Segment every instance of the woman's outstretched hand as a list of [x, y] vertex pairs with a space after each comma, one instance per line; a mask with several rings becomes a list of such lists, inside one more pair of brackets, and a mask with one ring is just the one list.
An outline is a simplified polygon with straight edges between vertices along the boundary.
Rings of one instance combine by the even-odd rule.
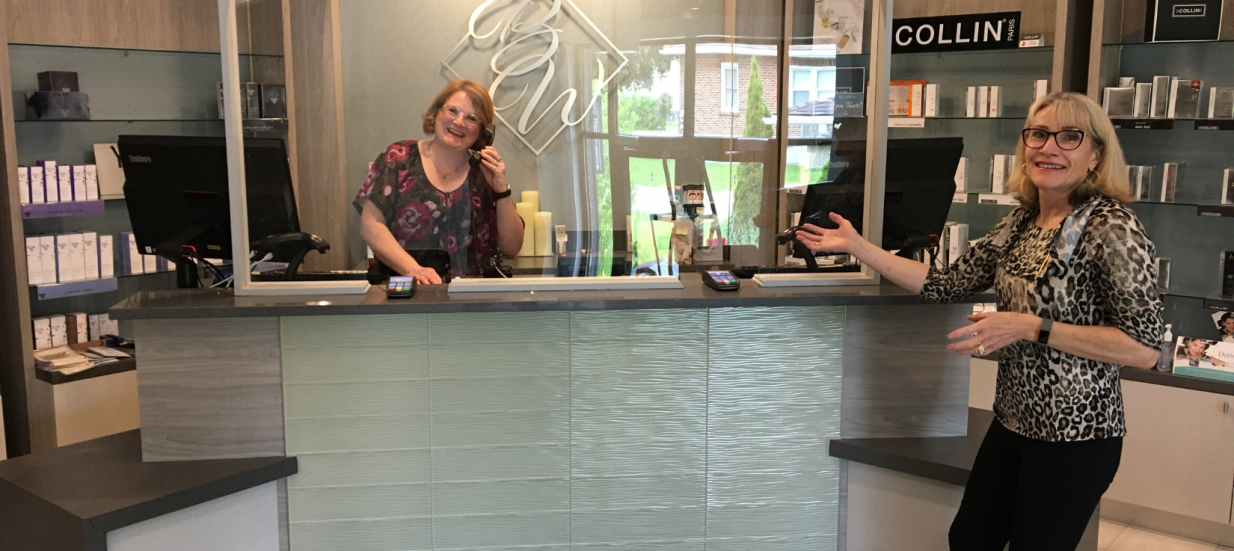
[[857, 247], [864, 239], [855, 229], [852, 224], [837, 213], [831, 212], [829, 216], [832, 222], [838, 225], [838, 229], [825, 229], [812, 224], [803, 224], [796, 234], [797, 240], [802, 242], [809, 250], [816, 252], [821, 251], [852, 254]]

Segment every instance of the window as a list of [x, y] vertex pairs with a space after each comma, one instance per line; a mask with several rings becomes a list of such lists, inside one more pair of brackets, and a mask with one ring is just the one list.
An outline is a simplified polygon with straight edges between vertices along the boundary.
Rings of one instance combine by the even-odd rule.
[[831, 98], [835, 91], [835, 67], [792, 67], [790, 80], [791, 106], [798, 106], [814, 101], [823, 101]]
[[734, 113], [738, 111], [738, 72], [736, 63], [727, 63], [721, 62], [721, 112], [726, 113]]

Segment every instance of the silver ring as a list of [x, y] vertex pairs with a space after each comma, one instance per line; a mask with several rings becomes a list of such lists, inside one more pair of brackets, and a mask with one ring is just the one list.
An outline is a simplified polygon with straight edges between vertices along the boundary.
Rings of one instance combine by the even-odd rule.
[[986, 356], [986, 351], [984, 345], [979, 343], [978, 348], [978, 355], [982, 356]]

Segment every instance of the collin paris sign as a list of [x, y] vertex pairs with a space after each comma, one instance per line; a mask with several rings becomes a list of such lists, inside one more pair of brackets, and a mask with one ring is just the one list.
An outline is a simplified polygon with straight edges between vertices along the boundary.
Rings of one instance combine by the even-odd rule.
[[1146, 24], [1146, 40], [1151, 42], [1178, 41], [1203, 41], [1218, 40], [1220, 36], [1223, 0], [1149, 0]]
[[1018, 48], [1020, 32], [1020, 12], [1002, 12], [996, 13], [898, 19], [893, 20], [892, 54], [905, 53], [963, 51]]

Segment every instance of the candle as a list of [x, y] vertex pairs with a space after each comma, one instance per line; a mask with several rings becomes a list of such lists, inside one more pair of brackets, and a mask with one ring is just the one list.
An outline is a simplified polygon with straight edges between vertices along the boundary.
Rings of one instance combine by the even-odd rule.
[[531, 204], [526, 202], [518, 202], [516, 205], [516, 211], [524, 223], [524, 232], [522, 246], [519, 251], [518, 256], [531, 256], [534, 254], [535, 232], [535, 227], [534, 210]]
[[540, 208], [539, 191], [523, 191], [521, 194], [521, 202], [529, 203], [532, 208], [532, 212], [540, 212]]
[[551, 256], [553, 248], [552, 239], [552, 217], [551, 212], [546, 212], [543, 211], [534, 213], [535, 223], [534, 256]]

